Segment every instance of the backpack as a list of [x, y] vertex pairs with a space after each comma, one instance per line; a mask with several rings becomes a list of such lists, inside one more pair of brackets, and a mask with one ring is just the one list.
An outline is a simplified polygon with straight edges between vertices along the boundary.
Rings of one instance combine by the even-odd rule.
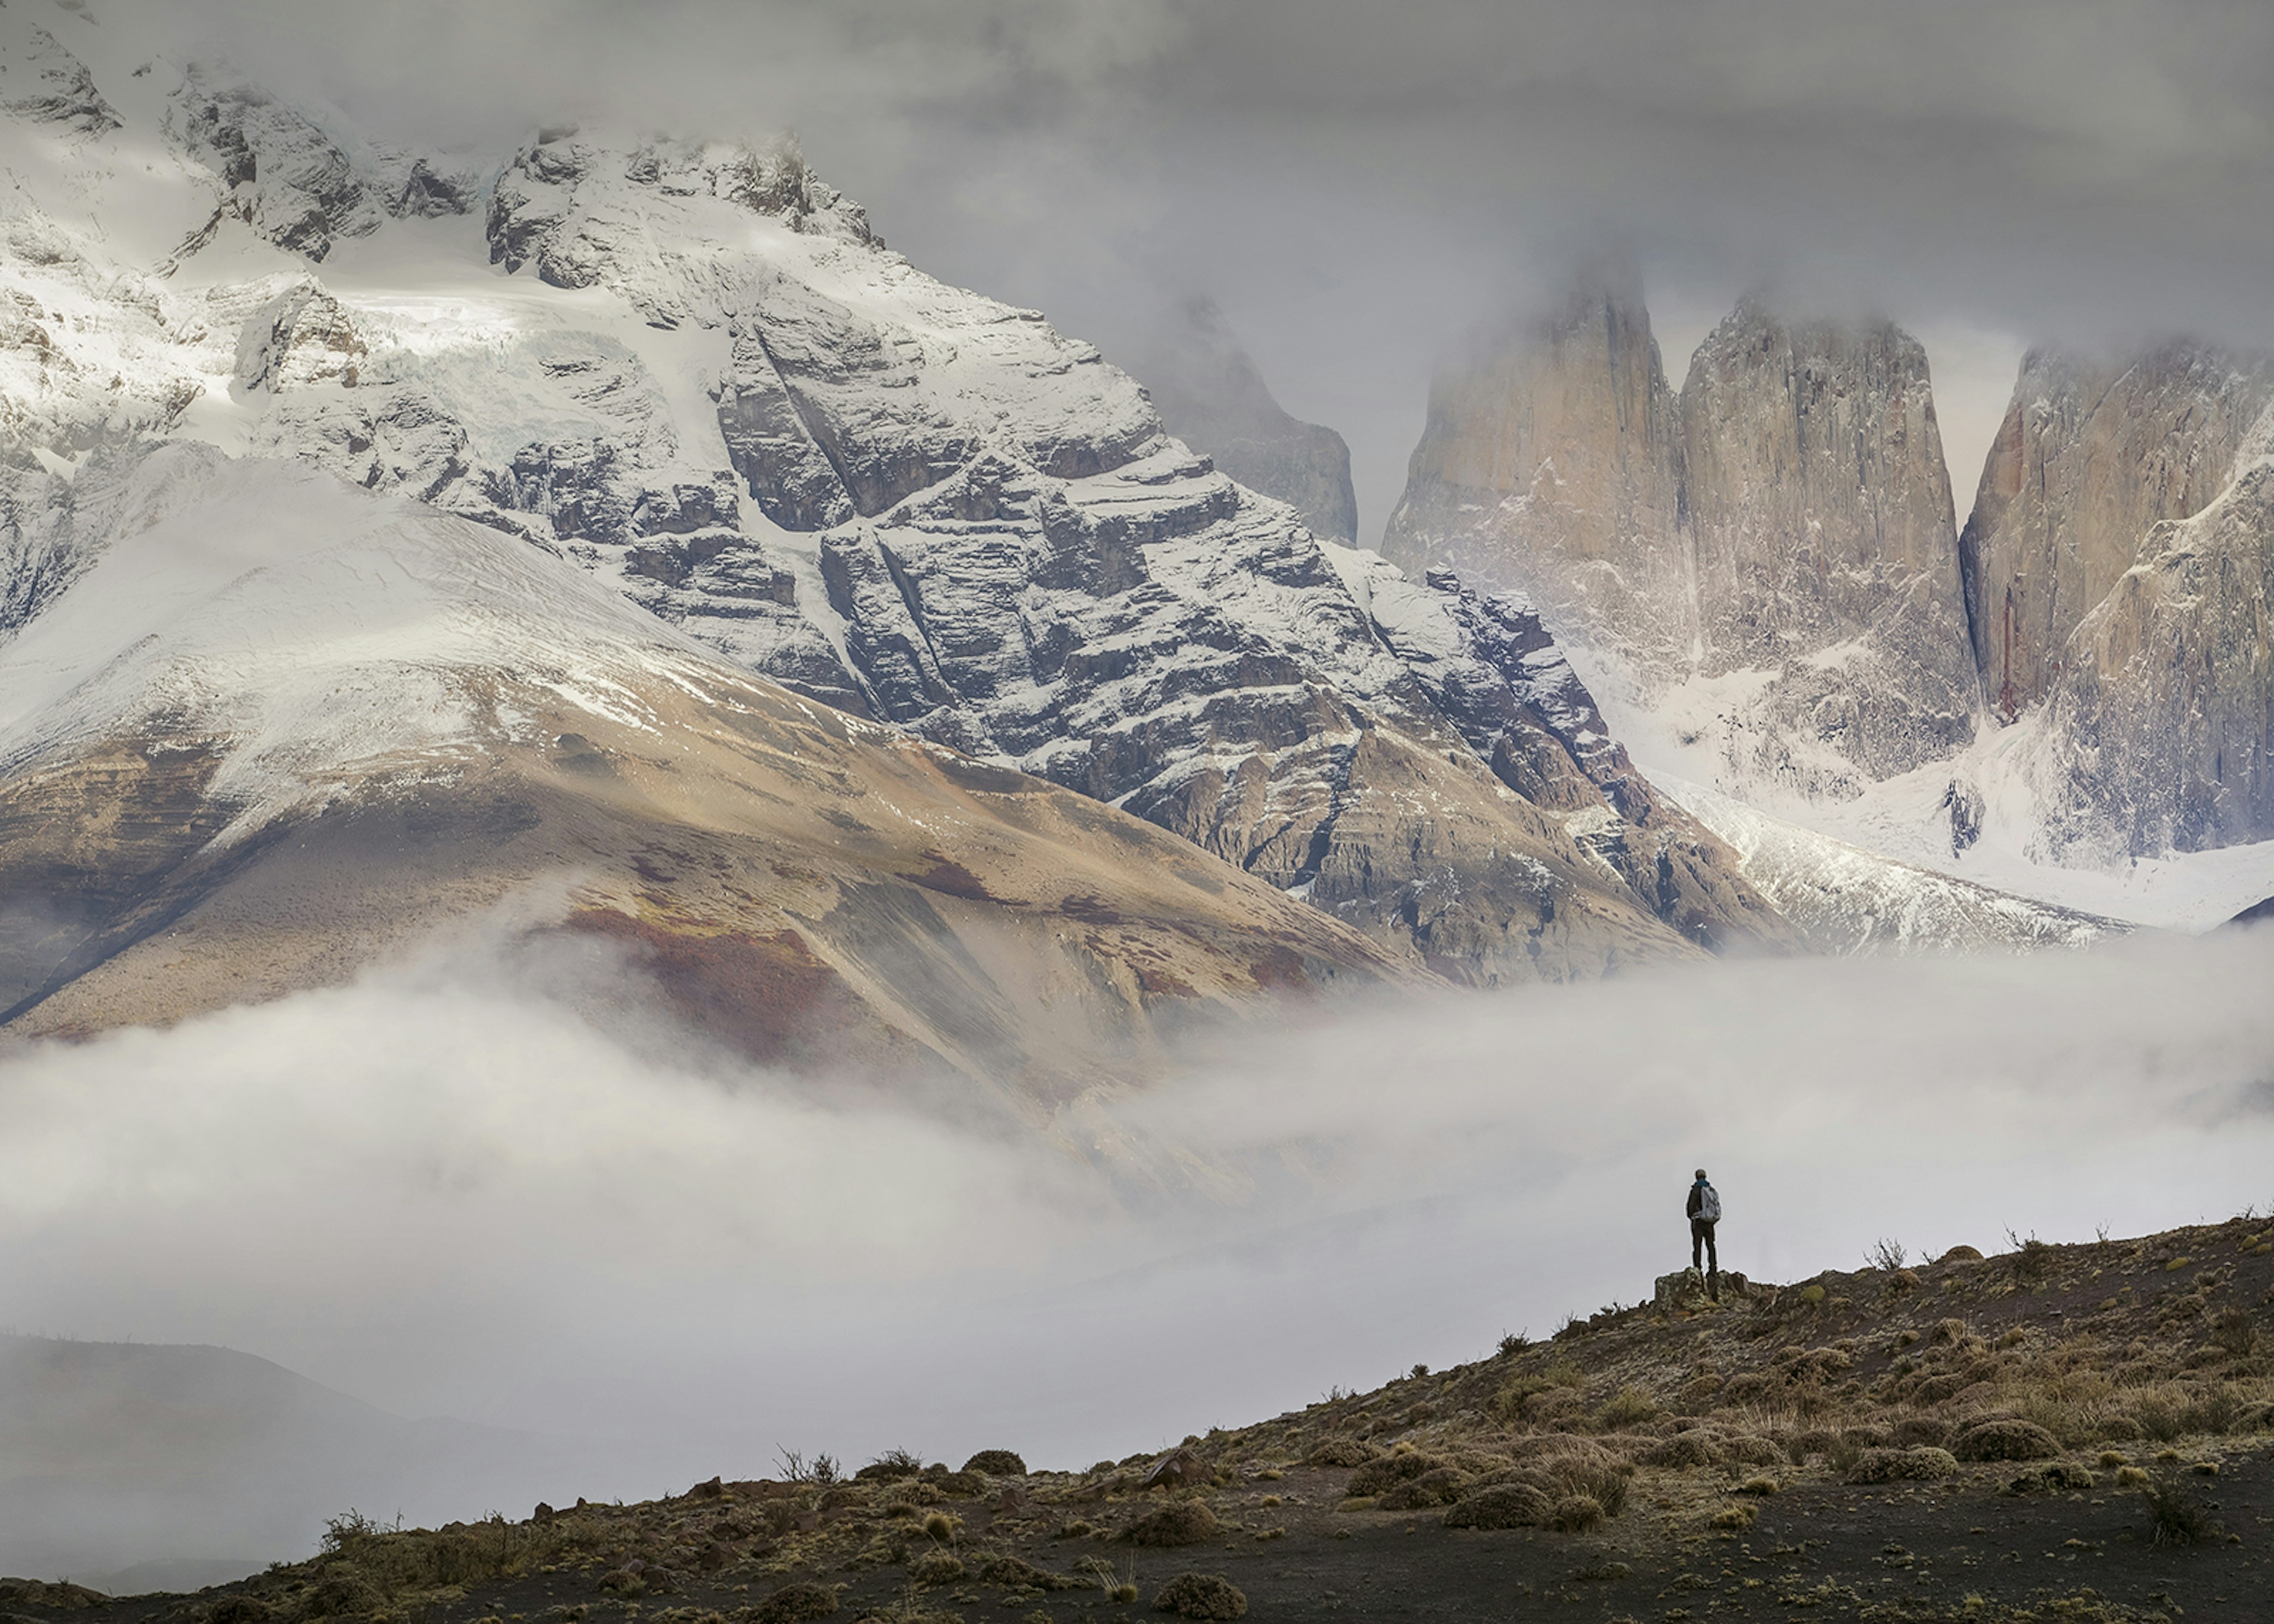
[[1698, 1186], [1700, 1199], [1697, 1216], [1699, 1221], [1709, 1223], [1717, 1223], [1721, 1216], [1721, 1205], [1717, 1192], [1709, 1182]]

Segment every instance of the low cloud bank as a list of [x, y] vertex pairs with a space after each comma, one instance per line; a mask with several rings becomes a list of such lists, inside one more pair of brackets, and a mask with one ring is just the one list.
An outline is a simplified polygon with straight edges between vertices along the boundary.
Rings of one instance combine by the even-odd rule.
[[[1854, 1264], [1882, 1236], [1914, 1251], [2142, 1231], [2274, 1202], [2274, 931], [2020, 959], [1722, 964], [1573, 988], [1305, 1011], [1192, 1056], [1183, 1073], [1141, 1096], [1073, 1109], [1040, 1132], [977, 1109], [769, 1074], [682, 1049], [625, 1011], [621, 966], [451, 956], [180, 1026], [19, 1052], [0, 1065], [0, 1315], [20, 1332], [243, 1348], [397, 1412], [627, 1441], [576, 1452], [587, 1482], [529, 1482], [526, 1498], [629, 1497], [770, 1469], [776, 1444], [857, 1461], [892, 1446], [954, 1460], [977, 1447], [1017, 1447], [1036, 1463], [1074, 1467], [1303, 1404], [1327, 1389], [1480, 1356], [1504, 1328], [1547, 1335], [1565, 1313], [1634, 1299], [1688, 1256], [1680, 1204], [1691, 1167], [1709, 1167], [1725, 1197], [1724, 1266], [1778, 1280]], [[481, 1513], [444, 1481], [402, 1508], [417, 1519]]]

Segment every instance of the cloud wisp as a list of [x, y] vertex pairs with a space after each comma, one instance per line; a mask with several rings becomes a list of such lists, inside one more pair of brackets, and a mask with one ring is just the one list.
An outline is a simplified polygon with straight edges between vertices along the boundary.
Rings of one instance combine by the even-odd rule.
[[1081, 1107], [1039, 1131], [953, 1106], [752, 1072], [582, 1015], [607, 966], [511, 971], [451, 957], [181, 1026], [20, 1052], [0, 1065], [0, 1285], [19, 1330], [246, 1348], [403, 1413], [642, 1440], [632, 1495], [687, 1473], [764, 1471], [776, 1442], [857, 1458], [899, 1445], [940, 1455], [1004, 1443], [1067, 1466], [1303, 1403], [1326, 1388], [1481, 1355], [1503, 1328], [1550, 1332], [1562, 1314], [1646, 1295], [1652, 1276], [1686, 1260], [1678, 1204], [1692, 1165], [1711, 1167], [1728, 1201], [1724, 1261], [1767, 1279], [1851, 1265], [1882, 1235], [1922, 1249], [2157, 1229], [2269, 1200], [2271, 935], [2007, 960], [1728, 964], [1601, 984], [1297, 1017], [1210, 1052], [1150, 1093]]

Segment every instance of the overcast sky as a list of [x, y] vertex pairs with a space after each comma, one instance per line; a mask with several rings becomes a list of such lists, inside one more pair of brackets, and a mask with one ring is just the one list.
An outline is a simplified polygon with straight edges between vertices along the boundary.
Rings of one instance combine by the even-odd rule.
[[[1882, 309], [1922, 334], [1935, 367], [1962, 514], [2024, 342], [2193, 331], [2265, 339], [2274, 215], [2274, 8], [2259, 0], [203, 0], [205, 37], [255, 71], [316, 85], [365, 124], [418, 139], [508, 139], [534, 120], [592, 117], [724, 135], [795, 126], [817, 169], [865, 203], [886, 239], [940, 275], [1037, 307], [1112, 350], [1159, 295], [1215, 295], [1291, 410], [1342, 429], [1356, 451], [1365, 532], [1378, 532], [1422, 423], [1431, 368], [1480, 322], [1535, 297], [1575, 247], [1615, 239], [1643, 256], [1675, 383], [1698, 338], [1745, 286], [1771, 279], [1812, 303]], [[141, 0], [88, 0], [117, 20]]]

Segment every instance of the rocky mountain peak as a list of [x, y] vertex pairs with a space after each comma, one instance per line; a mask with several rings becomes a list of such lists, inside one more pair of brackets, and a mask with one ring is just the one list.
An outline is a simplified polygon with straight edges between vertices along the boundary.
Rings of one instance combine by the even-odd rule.
[[1317, 536], [1350, 544], [1356, 540], [1358, 518], [1347, 443], [1332, 429], [1296, 419], [1276, 399], [1256, 365], [1213, 301], [1201, 297], [1184, 301], [1154, 325], [1148, 341], [1134, 348], [1126, 363], [1145, 385], [1169, 432], [1211, 456], [1219, 469], [1249, 488], [1293, 505]]
[[1973, 652], [1994, 715], [2008, 722], [2041, 701], [2059, 679], [2071, 634], [2132, 568], [2152, 527], [2201, 513], [2228, 484], [2244, 437], [2274, 395], [2274, 357], [2177, 341], [2121, 357], [2041, 349], [2025, 357], [2005, 419], [1988, 456], [1962, 544]]
[[1479, 580], [1523, 590], [1572, 635], [1608, 634], [1658, 667], [1680, 662], [1695, 639], [1682, 538], [1679, 421], [1632, 266], [1608, 260], [1584, 270], [1557, 308], [1480, 345], [1433, 383], [1427, 425], [1410, 462], [1407, 489], [1387, 529], [1382, 549], [1392, 560], [1416, 571], [1447, 564]]

